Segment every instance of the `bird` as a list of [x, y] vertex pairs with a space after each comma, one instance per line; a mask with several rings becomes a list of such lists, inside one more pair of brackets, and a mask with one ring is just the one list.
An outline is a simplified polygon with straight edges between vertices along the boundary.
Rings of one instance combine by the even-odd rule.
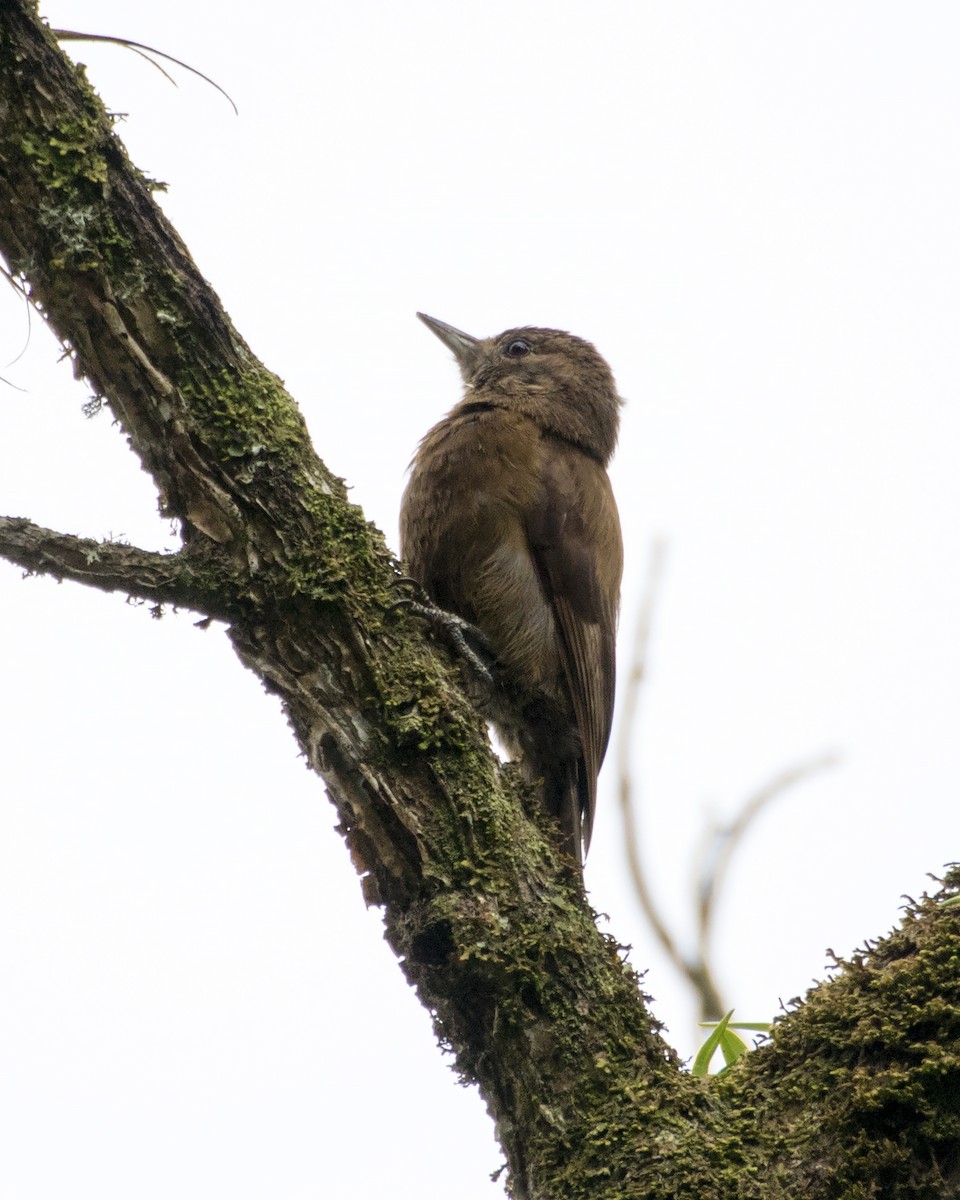
[[421, 312], [417, 317], [453, 352], [464, 383], [464, 397], [419, 441], [400, 511], [401, 558], [434, 605], [476, 628], [493, 661], [489, 717], [507, 752], [519, 761], [524, 779], [540, 788], [542, 808], [558, 827], [560, 846], [581, 870], [594, 826], [598, 776], [610, 736], [615, 690], [615, 642], [624, 554], [619, 516], [606, 468], [616, 447], [621, 401], [610, 367], [590, 343], [565, 331], [535, 327], [512, 328], [495, 337], [480, 339]]

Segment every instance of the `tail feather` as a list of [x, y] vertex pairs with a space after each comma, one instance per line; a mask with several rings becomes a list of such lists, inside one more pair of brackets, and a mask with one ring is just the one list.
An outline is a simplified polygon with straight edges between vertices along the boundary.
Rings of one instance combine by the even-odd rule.
[[562, 848], [582, 868], [589, 841], [589, 828], [584, 828], [584, 816], [590, 813], [588, 780], [586, 780], [583, 759], [567, 759], [554, 764], [545, 771], [543, 782], [543, 806], [546, 813], [557, 821], [560, 830]]

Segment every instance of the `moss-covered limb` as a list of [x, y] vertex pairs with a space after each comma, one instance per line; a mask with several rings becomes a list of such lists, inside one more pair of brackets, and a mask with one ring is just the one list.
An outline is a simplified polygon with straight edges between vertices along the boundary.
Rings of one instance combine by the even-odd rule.
[[23, 568], [27, 573], [49, 575], [58, 580], [72, 580], [108, 592], [119, 592], [155, 605], [170, 604], [230, 622], [241, 615], [241, 606], [222, 603], [224, 572], [231, 568], [224, 556], [203, 545], [173, 554], [156, 553], [118, 542], [93, 540], [50, 530], [22, 518], [0, 517], [0, 557]]
[[[278, 380], [254, 359], [154, 200], [148, 182], [129, 162], [102, 104], [25, 0], [5, 0], [0, 31], [0, 246], [13, 272], [27, 279], [31, 298], [72, 355], [76, 369], [112, 409], [159, 487], [166, 512], [221, 544], [245, 543], [258, 532], [246, 494], [251, 481], [292, 471], [326, 494], [343, 496], [340, 482], [326, 472], [311, 451], [302, 417]], [[260, 556], [270, 548], [264, 533]]]
[[[574, 872], [558, 858], [550, 832], [524, 814], [523, 786], [513, 770], [500, 768], [482, 741], [475, 716], [443, 675], [415, 665], [399, 628], [393, 648], [396, 687], [406, 681], [409, 708], [396, 707], [391, 745], [365, 712], [340, 705], [338, 688], [357, 668], [352, 634], [334, 623], [276, 629], [243, 622], [230, 632], [244, 660], [284, 698], [298, 738], [327, 781], [368, 899], [385, 905], [387, 936], [464, 1079], [480, 1084], [509, 1162], [512, 1195], [530, 1198], [672, 1196], [681, 1178], [705, 1196], [712, 1175], [718, 1108], [709, 1087], [683, 1073], [643, 1003], [637, 979], [612, 940], [599, 934]], [[449, 727], [427, 712], [428, 738], [417, 725], [420, 699], [441, 702]]]
[[[368, 607], [370, 578], [384, 579], [391, 556], [311, 447], [300, 412], [277, 378], [256, 361], [154, 200], [147, 180], [131, 165], [101, 103], [40, 21], [28, 0], [4, 0], [0, 23], [0, 249], [14, 273], [25, 278], [31, 298], [71, 354], [77, 371], [116, 415], [133, 448], [157, 482], [163, 512], [180, 520], [189, 539], [203, 534], [235, 557], [240, 568], [257, 570], [264, 562], [282, 562], [287, 578], [272, 580], [286, 595], [325, 599], [335, 595], [357, 614]], [[379, 583], [381, 606], [390, 598]]]
[[[4, 0], [0, 19], [0, 246], [97, 392], [110, 404], [163, 493], [165, 510], [184, 520], [190, 549], [209, 540], [223, 547], [219, 602], [242, 607], [229, 633], [244, 662], [281, 697], [309, 762], [325, 777], [367, 892], [387, 907], [390, 938], [466, 1076], [479, 1081], [498, 1120], [519, 1195], [551, 1195], [558, 1171], [572, 1177], [584, 1155], [601, 1175], [606, 1146], [635, 1137], [635, 1116], [622, 1103], [633, 1091], [651, 1097], [659, 1079], [682, 1092], [693, 1086], [676, 1072], [615, 952], [597, 932], [577, 889], [541, 831], [524, 817], [513, 775], [501, 772], [488, 749], [481, 721], [457, 688], [456, 673], [427, 651], [417, 621], [393, 608], [398, 571], [384, 544], [315, 456], [293, 402], [243, 345], [113, 136], [104, 112], [22, 0]], [[600, 1132], [591, 1106], [606, 1095]]]
[[949, 871], [939, 893], [908, 904], [899, 927], [848, 960], [837, 959], [833, 977], [812, 991], [777, 1023], [771, 1043], [743, 1061], [742, 1069], [719, 1081], [721, 1090], [731, 1102], [734, 1127], [744, 1119], [762, 1141], [772, 1197], [787, 1196], [945, 1200], [960, 1195], [960, 909], [942, 903], [960, 889], [960, 869]]

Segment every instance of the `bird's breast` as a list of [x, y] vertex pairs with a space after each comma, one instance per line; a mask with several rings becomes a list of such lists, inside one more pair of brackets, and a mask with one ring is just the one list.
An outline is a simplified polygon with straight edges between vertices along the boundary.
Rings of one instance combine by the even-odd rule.
[[522, 415], [500, 411], [465, 413], [455, 411], [427, 434], [417, 453], [401, 510], [401, 551], [412, 573], [438, 603], [476, 624], [490, 640], [501, 661], [517, 675], [552, 690], [560, 672], [554, 616], [529, 546], [527, 514], [535, 507], [542, 487], [542, 439], [539, 429]]

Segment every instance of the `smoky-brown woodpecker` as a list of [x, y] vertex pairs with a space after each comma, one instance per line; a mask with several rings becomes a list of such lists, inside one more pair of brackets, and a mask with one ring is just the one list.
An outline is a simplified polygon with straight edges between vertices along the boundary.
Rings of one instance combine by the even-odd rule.
[[410, 572], [438, 607], [458, 615], [478, 629], [495, 656], [496, 687], [489, 715], [508, 752], [520, 758], [525, 778], [542, 782], [544, 808], [558, 823], [564, 849], [581, 864], [589, 843], [595, 814], [597, 779], [611, 730], [615, 683], [615, 639], [622, 568], [622, 542], [618, 514], [606, 468], [616, 444], [621, 403], [610, 368], [590, 343], [566, 332], [523, 326], [482, 341], [430, 316], [417, 315], [455, 355], [465, 386], [464, 398], [420, 441], [400, 510], [401, 552]]

